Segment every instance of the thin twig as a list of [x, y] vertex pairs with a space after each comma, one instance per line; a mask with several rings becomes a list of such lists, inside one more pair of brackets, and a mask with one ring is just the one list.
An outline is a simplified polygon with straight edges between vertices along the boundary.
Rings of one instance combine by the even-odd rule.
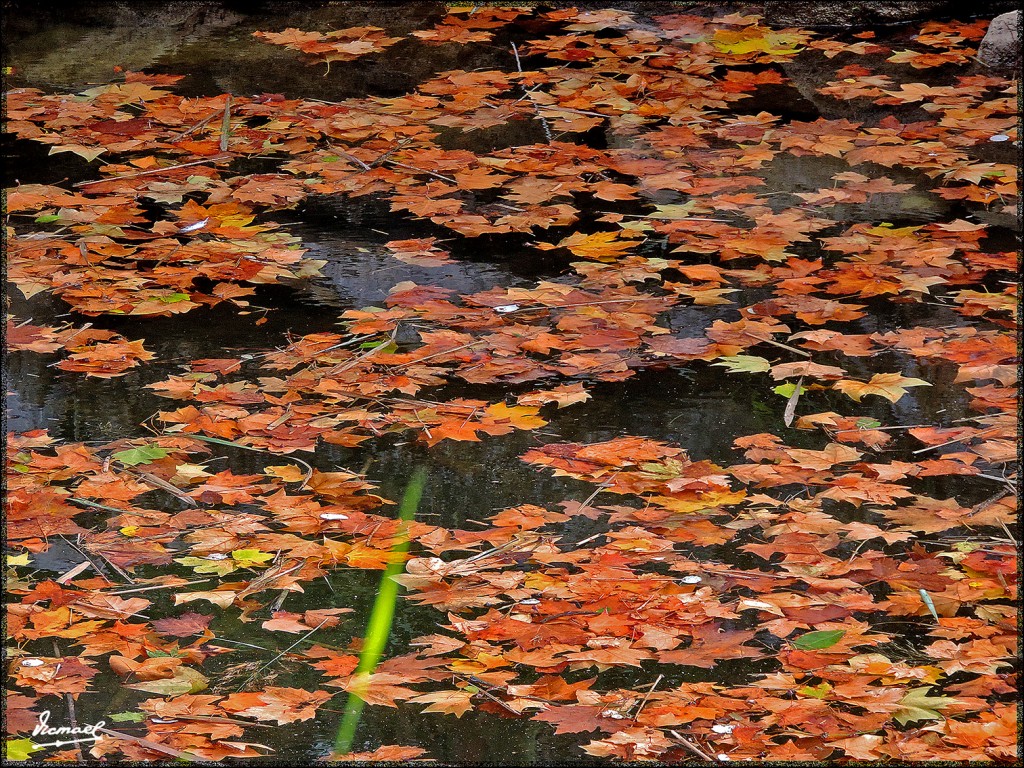
[[476, 339], [468, 343], [459, 346], [444, 350], [438, 352], [424, 357], [415, 359], [404, 363], [397, 364], [394, 368], [399, 368], [408, 366], [423, 362], [437, 357], [443, 355], [458, 351], [484, 342], [484, 339]]
[[544, 305], [532, 307], [523, 307], [501, 313], [504, 314], [513, 314], [521, 312], [540, 311], [548, 310], [549, 311], [566, 308], [585, 307], [608, 304], [636, 303], [644, 301], [661, 301], [663, 297], [653, 296], [619, 299], [601, 300], [590, 302], [578, 302], [556, 305]]
[[363, 168], [363, 169], [368, 171], [371, 170], [371, 166], [367, 164], [363, 161], [351, 154], [332, 148], [333, 152], [354, 162]]
[[767, 343], [805, 357], [809, 358], [813, 355], [805, 351], [782, 343], [770, 338], [764, 338], [747, 332], [747, 335], [762, 342]]
[[[546, 138], [549, 144], [553, 143], [554, 139], [550, 126], [547, 120], [541, 113], [533, 97], [532, 92], [528, 90], [521, 83], [520, 85], [523, 91], [532, 104], [537, 117], [541, 125]], [[511, 46], [515, 59], [518, 72], [522, 75], [523, 71], [519, 54], [516, 44], [512, 41]]]
[[545, 624], [561, 618], [576, 616], [595, 616], [600, 615], [608, 609], [601, 609], [595, 610], [579, 610], [567, 611], [552, 615], [540, 617], [536, 624]]
[[217, 638], [216, 642], [218, 643], [227, 642], [231, 644], [248, 647], [267, 652], [270, 652], [270, 649], [253, 644], [226, 638]]
[[453, 676], [472, 685], [478, 689], [478, 693], [495, 702], [508, 711], [518, 716], [522, 714], [522, 713], [516, 711], [505, 702], [489, 693], [488, 691], [469, 680], [454, 672]]
[[987, 510], [988, 508], [997, 503], [1010, 494], [1010, 492], [1006, 490], [1001, 490], [992, 496], [984, 500], [973, 507], [971, 511], [971, 516], [976, 515]]
[[172, 719], [178, 721], [191, 721], [204, 722], [223, 723], [241, 725], [246, 727], [265, 728], [272, 728], [276, 726], [266, 723], [260, 723], [244, 720], [232, 718], [216, 716], [198, 715], [191, 714], [187, 715], [181, 714], [175, 714]]
[[76, 183], [72, 186], [78, 187], [82, 187], [111, 182], [116, 182], [127, 179], [165, 173], [169, 171], [231, 159], [231, 154], [219, 154], [200, 160], [160, 168], [151, 170], [116, 176], [112, 176], [102, 179]]
[[716, 762], [712, 756], [702, 750], [690, 741], [674, 730], [669, 729], [669, 733], [683, 746], [692, 753], [705, 760], [712, 762]]
[[175, 749], [151, 740], [133, 736], [105, 728], [95, 728], [96, 732], [102, 733], [117, 739], [133, 742], [145, 748], [177, 759], [191, 762], [199, 759], [191, 753]]
[[175, 143], [180, 140], [200, 129], [207, 124], [217, 116], [218, 112], [213, 112], [210, 115], [196, 123], [185, 131], [176, 135], [168, 140], [168, 143]]
[[332, 376], [350, 369], [371, 356], [388, 345], [393, 344], [400, 326], [396, 325], [389, 337], [389, 338], [353, 359], [336, 365], [323, 371], [323, 375]]
[[182, 583], [155, 585], [143, 587], [105, 592], [103, 594], [119, 595], [146, 592], [163, 589], [174, 588], [199, 584], [206, 583], [212, 579], [201, 579]]
[[1015, 548], [1018, 546], [1018, 542], [1011, 531], [1007, 525], [1005, 520], [1001, 519], [999, 521], [1001, 526], [1006, 534], [1009, 540]]
[[60, 538], [66, 543], [78, 552], [89, 561], [95, 571], [114, 584], [114, 580], [109, 578], [107, 575], [107, 571], [100, 566], [87, 552], [73, 543], [61, 534]]
[[458, 183], [456, 179], [431, 171], [402, 163], [389, 159], [381, 161], [386, 164], [421, 173], [437, 178], [448, 183], [457, 185]]
[[296, 646], [307, 639], [328, 621], [332, 617], [327, 617], [321, 621], [318, 625], [297, 640], [287, 648], [282, 651], [275, 657], [258, 668], [240, 684], [237, 690], [241, 690], [247, 683], [258, 675], [258, 674], [281, 658]]
[[1016, 482], [1010, 478], [980, 473], [971, 476], [981, 478], [988, 479], [1006, 484], [1009, 487], [1014, 490], [1016, 489]]
[[98, 552], [93, 552], [96, 554], [130, 584], [138, 583], [130, 575], [115, 563], [110, 560], [102, 551]]
[[400, 142], [395, 146], [380, 156], [371, 164], [371, 168], [379, 166], [385, 162], [394, 154], [413, 141], [411, 137]]
[[[66, 704], [68, 711], [69, 720], [73, 733], [77, 732], [78, 725], [73, 697], [71, 693], [64, 694]], [[63, 654], [59, 646], [56, 638], [52, 639], [55, 657], [62, 658]], [[80, 743], [75, 743], [74, 748], [80, 762], [84, 760]]]
[[637, 710], [632, 719], [636, 722], [651, 695], [664, 677], [663, 673], [659, 675], [646, 693]]
[[76, 330], [67, 337], [61, 341], [63, 344], [66, 348], [71, 339], [92, 327], [93, 323], [90, 322], [85, 324]]
[[281, 609], [285, 600], [289, 594], [289, 590], [282, 589], [278, 597], [271, 603], [270, 608], [271, 614], [275, 613]]
[[927, 427], [930, 425], [922, 424], [916, 424], [914, 425], [901, 425], [889, 426], [867, 427], [861, 427], [842, 429], [828, 429], [834, 434], [849, 432], [876, 431], [896, 431]]
[[230, 122], [231, 118], [230, 111], [232, 103], [232, 96], [228, 94], [224, 105], [219, 148], [221, 152], [226, 152], [228, 149], [231, 127]]
[[965, 435], [961, 437], [911, 452], [911, 455], [915, 455], [939, 448], [988, 435], [988, 434], [1001, 427], [989, 427], [989, 428], [981, 430], [973, 434]]
[[121, 514], [127, 514], [131, 512], [131, 510], [117, 508], [90, 501], [85, 499], [81, 499], [76, 497], [67, 497], [66, 500], [80, 505], [104, 510]]
[[168, 482], [150, 473], [132, 468], [125, 468], [131, 473], [135, 474], [148, 484], [171, 494], [189, 506], [194, 507], [198, 507], [198, 503], [179, 488]]

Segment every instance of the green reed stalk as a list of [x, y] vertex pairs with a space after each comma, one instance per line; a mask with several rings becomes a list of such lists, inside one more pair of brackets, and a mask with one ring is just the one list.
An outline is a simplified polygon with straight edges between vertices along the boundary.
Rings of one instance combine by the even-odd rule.
[[[367, 626], [362, 651], [354, 675], [373, 674], [389, 638], [398, 594], [399, 584], [391, 578], [404, 572], [404, 558], [397, 557], [388, 564], [382, 577]], [[426, 470], [421, 467], [415, 470], [403, 495], [398, 512], [400, 523], [392, 549], [392, 554], [405, 554], [409, 548], [408, 523], [413, 520], [421, 498], [426, 479]], [[342, 720], [335, 741], [335, 754], [340, 755], [350, 753], [352, 744], [365, 702], [358, 694], [358, 685], [349, 695]]]

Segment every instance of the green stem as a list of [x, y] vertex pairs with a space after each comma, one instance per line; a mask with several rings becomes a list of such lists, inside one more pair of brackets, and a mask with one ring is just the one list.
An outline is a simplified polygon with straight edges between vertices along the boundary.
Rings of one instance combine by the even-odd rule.
[[[370, 675], [375, 670], [389, 638], [400, 584], [391, 578], [404, 572], [404, 558], [396, 558], [386, 566], [372, 609], [355, 675]], [[400, 523], [391, 553], [403, 554], [408, 551], [409, 543], [407, 531], [409, 522], [413, 519], [421, 499], [426, 477], [426, 470], [421, 467], [415, 470], [403, 495], [398, 514]], [[341, 755], [350, 753], [365, 701], [357, 694], [360, 689], [358, 685], [349, 695], [335, 742], [335, 755]]]

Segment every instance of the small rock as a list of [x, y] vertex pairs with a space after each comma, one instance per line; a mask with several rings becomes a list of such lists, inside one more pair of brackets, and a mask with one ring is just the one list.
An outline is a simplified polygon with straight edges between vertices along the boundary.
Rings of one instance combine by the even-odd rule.
[[1019, 68], [1021, 63], [1021, 11], [1017, 10], [997, 16], [992, 21], [979, 47], [978, 58], [983, 64], [995, 70], [1009, 72]]
[[[764, 0], [763, 13], [766, 22], [770, 27], [795, 26], [810, 28], [859, 28], [881, 26], [947, 18], [963, 18], [965, 9], [962, 0], [851, 0], [847, 2], [837, 2], [833, 0]], [[1014, 8], [1016, 3], [1011, 0], [988, 0], [989, 8], [974, 11], [993, 13]]]

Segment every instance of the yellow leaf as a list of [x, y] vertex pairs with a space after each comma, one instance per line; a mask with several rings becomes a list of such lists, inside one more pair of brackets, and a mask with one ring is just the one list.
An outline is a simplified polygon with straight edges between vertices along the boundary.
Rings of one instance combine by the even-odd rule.
[[69, 152], [76, 154], [90, 162], [94, 160], [105, 151], [103, 147], [96, 148], [75, 144], [65, 144], [67, 145], [52, 146], [49, 152], [50, 155], [58, 153]]
[[287, 482], [299, 482], [305, 479], [305, 472], [296, 465], [276, 465], [266, 467], [264, 473], [271, 476], [277, 477]]
[[699, 499], [676, 498], [664, 496], [656, 496], [649, 499], [652, 503], [677, 513], [687, 513], [707, 510], [722, 506], [739, 503], [747, 496], [745, 490], [734, 491], [703, 493]]
[[783, 56], [795, 54], [801, 50], [798, 43], [803, 41], [803, 36], [782, 32], [777, 32], [757, 26], [752, 26], [744, 29], [736, 30], [723, 29], [716, 31], [711, 41], [712, 45], [720, 52], [735, 55], [742, 55], [757, 52]]
[[187, 482], [204, 477], [210, 477], [211, 473], [207, 472], [203, 465], [186, 463], [175, 466], [176, 473], [175, 477]]
[[538, 408], [530, 406], [509, 406], [502, 402], [491, 405], [486, 409], [486, 413], [496, 420], [506, 420], [514, 427], [524, 430], [528, 430], [545, 426], [548, 422], [537, 415]]
[[436, 712], [446, 714], [453, 714], [458, 718], [473, 708], [471, 700], [474, 694], [467, 690], [453, 690], [451, 691], [439, 691], [418, 696], [409, 700], [413, 703], [426, 703], [430, 705], [423, 710], [423, 712]]
[[620, 240], [618, 232], [599, 232], [588, 235], [576, 233], [558, 242], [558, 247], [566, 247], [575, 255], [597, 261], [613, 261], [617, 258], [624, 255], [637, 244], [635, 240]]
[[178, 605], [200, 599], [207, 600], [222, 608], [228, 608], [235, 600], [237, 593], [233, 591], [226, 590], [222, 591], [202, 591], [187, 593], [179, 593], [174, 595], [175, 605]]
[[874, 375], [870, 381], [865, 383], [853, 380], [844, 380], [836, 382], [833, 387], [859, 402], [866, 395], [879, 395], [895, 403], [905, 394], [908, 387], [925, 386], [932, 386], [927, 382], [918, 378], [904, 377], [897, 373], [880, 373]]

